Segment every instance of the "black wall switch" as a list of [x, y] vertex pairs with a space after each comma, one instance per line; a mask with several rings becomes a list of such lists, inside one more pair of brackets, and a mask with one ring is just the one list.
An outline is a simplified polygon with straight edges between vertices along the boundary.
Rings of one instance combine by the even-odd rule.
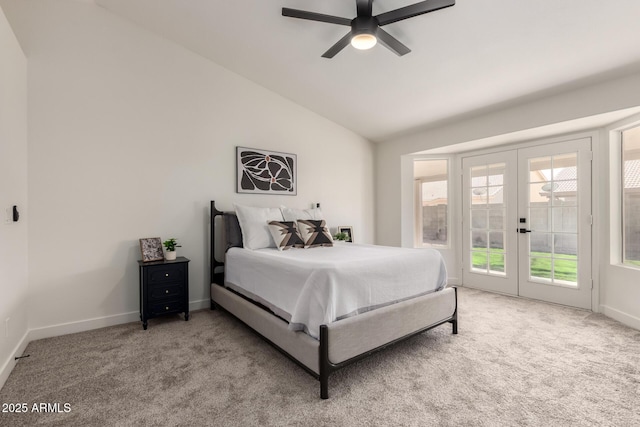
[[13, 205], [13, 221], [16, 222], [19, 220], [19, 213], [16, 205]]

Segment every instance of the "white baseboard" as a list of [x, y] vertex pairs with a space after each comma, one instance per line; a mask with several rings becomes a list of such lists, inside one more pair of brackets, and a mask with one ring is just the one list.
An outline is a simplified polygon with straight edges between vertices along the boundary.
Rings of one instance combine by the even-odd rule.
[[14, 358], [23, 354], [30, 340], [28, 339], [29, 331], [27, 331], [23, 336], [9, 356], [9, 359], [4, 363], [0, 369], [0, 388], [1, 390], [6, 381], [17, 362]]
[[461, 283], [460, 279], [457, 277], [448, 277], [447, 280], [447, 284], [454, 286], [459, 286]]
[[613, 308], [606, 305], [600, 305], [600, 312], [608, 317], [609, 317], [635, 329], [640, 330], [640, 318], [633, 316], [619, 310]]
[[58, 336], [81, 332], [111, 326], [138, 321], [140, 320], [139, 311], [127, 313], [101, 317], [73, 322], [64, 323], [60, 324], [37, 328], [33, 328], [29, 330], [29, 341], [31, 341]]
[[210, 308], [210, 304], [211, 300], [209, 299], [203, 299], [205, 300], [191, 301], [189, 304], [189, 310], [192, 311], [203, 309]]
[[[138, 311], [114, 315], [101, 317], [79, 321], [66, 323], [44, 327], [30, 329], [29, 334], [29, 342], [36, 340], [75, 333], [128, 323], [140, 321], [140, 313]], [[189, 310], [192, 311], [210, 307], [210, 300], [205, 300], [191, 301], [189, 304]]]
[[[4, 363], [0, 369], [0, 389], [1, 389], [12, 371], [16, 364], [14, 357], [23, 354], [28, 344], [32, 341], [91, 330], [116, 325], [140, 321], [139, 311], [115, 315], [99, 317], [85, 320], [29, 329], [12, 352], [9, 359]], [[193, 311], [208, 308], [210, 308], [210, 299], [191, 301], [189, 304], [189, 310]]]

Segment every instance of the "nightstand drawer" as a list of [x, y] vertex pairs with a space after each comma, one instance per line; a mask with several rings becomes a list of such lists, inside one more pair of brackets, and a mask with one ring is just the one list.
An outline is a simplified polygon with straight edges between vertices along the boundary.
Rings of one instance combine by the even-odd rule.
[[154, 316], [168, 313], [179, 312], [185, 312], [184, 301], [180, 300], [172, 300], [168, 301], [149, 303], [150, 311], [150, 315]]
[[183, 284], [179, 282], [180, 283], [155, 284], [149, 286], [148, 291], [149, 300], [151, 301], [165, 299], [172, 299], [183, 296], [184, 292], [184, 288]]
[[147, 272], [148, 276], [148, 284], [151, 285], [158, 283], [175, 282], [183, 280], [184, 276], [185, 264], [181, 264], [165, 265], [153, 266], [149, 267]]

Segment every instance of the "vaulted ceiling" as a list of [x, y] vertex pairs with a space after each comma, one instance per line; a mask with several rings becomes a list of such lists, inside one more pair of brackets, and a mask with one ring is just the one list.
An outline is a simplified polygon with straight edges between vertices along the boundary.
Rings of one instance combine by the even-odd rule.
[[[355, 16], [355, 0], [294, 0], [266, 1], [232, 0], [94, 0], [97, 4], [227, 68], [373, 141], [382, 141], [453, 118], [470, 115], [640, 70], [640, 29], [640, 0], [458, 0], [455, 6], [385, 26], [385, 30], [409, 47], [413, 52], [401, 57], [379, 45], [368, 51], [358, 51], [349, 46], [332, 59], [321, 58], [322, 54], [348, 32], [348, 27], [285, 17], [281, 16], [281, 8], [286, 7], [351, 18]], [[373, 15], [411, 4], [418, 0], [374, 0]]]

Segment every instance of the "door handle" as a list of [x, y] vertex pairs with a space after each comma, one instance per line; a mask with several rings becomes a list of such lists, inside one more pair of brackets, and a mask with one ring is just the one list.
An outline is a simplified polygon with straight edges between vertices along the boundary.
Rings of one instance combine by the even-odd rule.
[[524, 228], [520, 228], [516, 230], [518, 231], [518, 232], [522, 234], [529, 233], [532, 231], [530, 230], [528, 230]]

